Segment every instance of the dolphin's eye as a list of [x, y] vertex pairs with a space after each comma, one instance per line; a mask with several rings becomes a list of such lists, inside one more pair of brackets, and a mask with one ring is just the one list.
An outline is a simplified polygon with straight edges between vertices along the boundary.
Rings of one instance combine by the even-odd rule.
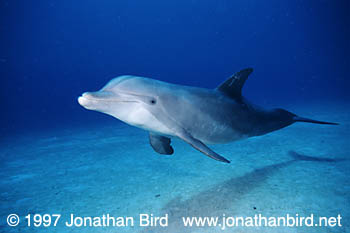
[[150, 103], [153, 105], [156, 104], [156, 100], [155, 99], [151, 99]]

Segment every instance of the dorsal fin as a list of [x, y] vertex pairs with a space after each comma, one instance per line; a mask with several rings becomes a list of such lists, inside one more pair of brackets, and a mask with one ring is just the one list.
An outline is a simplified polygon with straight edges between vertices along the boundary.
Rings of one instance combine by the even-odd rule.
[[224, 93], [228, 96], [235, 99], [239, 98], [240, 99], [242, 95], [242, 90], [243, 86], [249, 75], [253, 72], [253, 68], [247, 68], [238, 72], [233, 75], [228, 79], [217, 87], [216, 89]]

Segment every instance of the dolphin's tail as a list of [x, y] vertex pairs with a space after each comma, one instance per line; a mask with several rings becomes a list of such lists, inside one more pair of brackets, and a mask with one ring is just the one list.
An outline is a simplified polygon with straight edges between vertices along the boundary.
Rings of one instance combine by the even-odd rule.
[[339, 125], [338, 123], [328, 122], [314, 120], [310, 119], [297, 116], [294, 116], [293, 118], [294, 122], [305, 122], [319, 124], [337, 125]]

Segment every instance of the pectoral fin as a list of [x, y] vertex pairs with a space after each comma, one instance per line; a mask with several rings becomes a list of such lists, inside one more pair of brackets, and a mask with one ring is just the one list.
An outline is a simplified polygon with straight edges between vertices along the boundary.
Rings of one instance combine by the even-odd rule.
[[229, 163], [230, 163], [230, 161], [213, 151], [207, 146], [199, 140], [193, 137], [188, 133], [184, 131], [183, 131], [176, 136], [180, 137], [183, 140], [188, 143], [193, 147], [206, 155], [211, 158], [222, 162]]
[[157, 153], [169, 155], [173, 154], [174, 151], [171, 145], [170, 146], [171, 140], [171, 139], [167, 137], [151, 133], [149, 133], [149, 140], [150, 144], [152, 147]]

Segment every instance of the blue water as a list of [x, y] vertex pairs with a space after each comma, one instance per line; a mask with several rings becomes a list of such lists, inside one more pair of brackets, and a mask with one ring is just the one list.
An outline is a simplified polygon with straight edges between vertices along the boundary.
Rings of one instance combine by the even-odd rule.
[[[306, 216], [312, 213], [321, 216], [343, 215], [343, 227], [323, 228], [262, 228], [262, 232], [349, 232], [350, 187], [349, 156], [350, 83], [348, 71], [350, 64], [350, 2], [345, 0], [277, 1], [185, 0], [169, 1], [154, 0], [148, 1], [123, 0], [95, 1], [2, 1], [0, 3], [0, 68], [1, 74], [0, 97], [1, 108], [0, 121], [0, 201], [0, 232], [69, 232], [73, 230], [63, 227], [29, 228], [24, 225], [24, 216], [29, 213], [74, 213], [91, 216], [107, 213], [132, 216], [142, 213], [169, 214], [174, 220], [165, 228], [78, 228], [76, 232], [222, 232], [216, 228], [191, 229], [181, 227], [180, 217], [184, 215], [215, 215], [249, 216], [256, 213], [274, 216], [299, 213]], [[340, 126], [328, 126], [297, 124], [265, 136], [213, 147], [215, 151], [228, 157], [233, 163], [225, 165], [209, 159], [180, 140], [174, 140], [175, 155], [171, 156], [158, 156], [149, 146], [146, 132], [126, 125], [107, 115], [83, 109], [77, 102], [77, 97], [86, 91], [96, 91], [116, 76], [127, 74], [138, 75], [178, 84], [214, 88], [234, 73], [246, 67], [255, 68], [242, 91], [251, 102], [268, 107], [282, 107], [303, 116], [321, 120], [339, 122]], [[11, 212], [22, 216], [19, 227], [7, 227], [6, 218]], [[241, 228], [241, 232], [255, 232], [255, 228]], [[295, 159], [294, 154], [302, 155]]]

